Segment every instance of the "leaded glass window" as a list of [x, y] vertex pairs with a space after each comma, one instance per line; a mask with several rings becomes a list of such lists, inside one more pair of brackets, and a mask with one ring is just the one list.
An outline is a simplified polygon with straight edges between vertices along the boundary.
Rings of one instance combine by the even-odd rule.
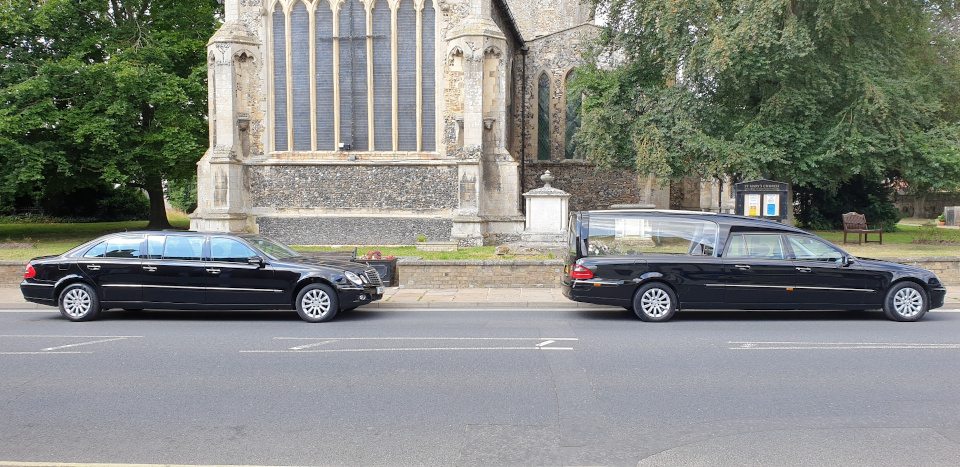
[[537, 156], [538, 160], [550, 160], [550, 117], [549, 113], [550, 101], [549, 77], [543, 73], [538, 80], [538, 96], [537, 100], [538, 104], [537, 121]]
[[[436, 142], [435, 36], [436, 30], [433, 0], [425, 0], [418, 8], [419, 0], [399, 0], [393, 13], [389, 0], [346, 0], [331, 11], [330, 2], [326, 1], [278, 0], [271, 5], [270, 63], [272, 67], [273, 151], [335, 151], [349, 144], [350, 150], [369, 151], [435, 151]], [[308, 8], [315, 8], [310, 16]]]
[[579, 131], [581, 123], [581, 116], [582, 94], [579, 92], [571, 91], [570, 84], [576, 73], [571, 71], [567, 76], [565, 84], [566, 99], [565, 126], [565, 159], [581, 158], [579, 152], [573, 137]]

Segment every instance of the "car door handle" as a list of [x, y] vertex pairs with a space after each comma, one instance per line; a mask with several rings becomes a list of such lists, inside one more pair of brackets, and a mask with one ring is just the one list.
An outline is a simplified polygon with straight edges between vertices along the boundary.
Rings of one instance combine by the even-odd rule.
[[101, 266], [99, 265], [93, 264], [89, 264], [86, 266], [88, 270], [94, 270], [92, 271], [100, 270]]
[[811, 268], [807, 267], [796, 267], [796, 270], [800, 272], [811, 272]]
[[157, 267], [153, 266], [143, 266], [143, 270], [150, 272], [153, 272], [157, 270]]
[[221, 270], [219, 269], [211, 268], [206, 269], [207, 272], [213, 274], [220, 274]]
[[734, 266], [736, 267], [735, 268], [743, 270], [749, 270], [751, 266], [747, 265], [738, 264]]

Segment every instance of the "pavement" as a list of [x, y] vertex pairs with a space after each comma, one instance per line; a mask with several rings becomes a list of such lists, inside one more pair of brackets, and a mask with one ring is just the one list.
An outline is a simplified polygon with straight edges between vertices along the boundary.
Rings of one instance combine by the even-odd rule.
[[[388, 287], [382, 300], [366, 305], [363, 309], [434, 309], [487, 308], [558, 309], [597, 308], [613, 308], [584, 303], [574, 302], [563, 296], [560, 288], [476, 288], [454, 289], [422, 289], [398, 287]], [[21, 309], [54, 308], [28, 302], [23, 299], [18, 286], [10, 284], [1, 284], [0, 289], [0, 309]], [[960, 285], [947, 286], [947, 294], [944, 307], [939, 310], [960, 311]]]

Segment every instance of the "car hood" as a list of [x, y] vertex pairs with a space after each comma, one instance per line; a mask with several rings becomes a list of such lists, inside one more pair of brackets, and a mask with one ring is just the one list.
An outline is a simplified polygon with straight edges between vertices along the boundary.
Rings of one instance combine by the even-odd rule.
[[920, 277], [933, 276], [934, 273], [924, 268], [893, 262], [876, 259], [864, 258], [858, 258], [855, 259], [862, 265], [868, 267], [877, 267], [892, 270], [896, 270], [905, 273], [910, 273]]
[[355, 271], [365, 269], [365, 265], [347, 260], [332, 258], [326, 258], [294, 257], [276, 261], [278, 263], [293, 265], [297, 265], [303, 267], [326, 267], [330, 268]]

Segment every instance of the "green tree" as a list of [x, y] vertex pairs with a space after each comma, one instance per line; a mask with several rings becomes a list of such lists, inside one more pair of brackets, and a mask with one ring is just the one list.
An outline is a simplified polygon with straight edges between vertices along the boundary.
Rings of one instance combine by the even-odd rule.
[[673, 179], [689, 176], [708, 177], [729, 174], [742, 178], [763, 176], [833, 193], [851, 179], [875, 184], [900, 182], [916, 190], [957, 189], [960, 184], [960, 108], [957, 101], [960, 88], [956, 10], [953, 4], [923, 1], [843, 0], [598, 0], [598, 9], [608, 17], [608, 25], [596, 48], [594, 65], [582, 68], [576, 84], [585, 94], [583, 124], [576, 138], [582, 151], [602, 167], [624, 167]]
[[150, 228], [169, 227], [163, 203], [162, 180], [190, 178], [207, 145], [206, 61], [205, 45], [218, 23], [219, 5], [213, 0], [8, 0], [0, 3], [0, 93], [4, 102], [0, 109], [0, 162], [5, 168], [0, 180], [0, 206], [9, 205], [18, 195], [42, 198], [47, 191], [109, 182], [144, 189], [150, 200]]

